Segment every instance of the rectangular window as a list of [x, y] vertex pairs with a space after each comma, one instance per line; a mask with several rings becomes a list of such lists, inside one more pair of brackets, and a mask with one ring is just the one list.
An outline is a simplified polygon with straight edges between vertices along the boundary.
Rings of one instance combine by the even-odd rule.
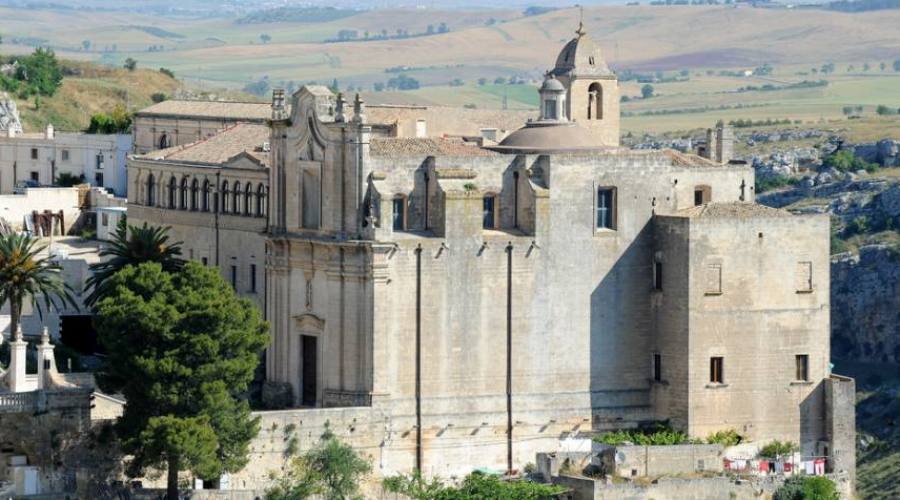
[[487, 196], [483, 198], [483, 229], [495, 229], [495, 208], [496, 196]]
[[616, 195], [615, 188], [600, 188], [597, 193], [596, 206], [596, 224], [598, 229], [615, 229], [615, 209]]
[[663, 271], [662, 262], [658, 261], [654, 261], [654, 271], [653, 275], [654, 281], [654, 289], [658, 291], [662, 291], [663, 287]]
[[722, 266], [718, 263], [708, 264], [706, 271], [706, 289], [705, 293], [708, 295], [717, 295], [722, 293]]
[[724, 357], [711, 357], [710, 360], [710, 382], [713, 383], [724, 384], [723, 361]]
[[250, 292], [255, 293], [257, 292], [256, 268], [256, 264], [250, 264]]
[[103, 174], [102, 172], [99, 172], [95, 173], [95, 185], [98, 187], [104, 187], [104, 179]]
[[31, 159], [35, 159], [34, 160], [38, 159], [38, 149], [36, 148], [31, 148]]
[[231, 284], [233, 288], [233, 289], [237, 289], [237, 266], [232, 264], [231, 269]]
[[30, 179], [36, 183], [39, 183], [40, 181], [39, 177], [40, 177], [38, 172], [36, 171], [31, 171], [30, 174]]
[[658, 382], [662, 381], [661, 366], [661, 354], [653, 354], [653, 379]]
[[103, 169], [104, 165], [104, 157], [102, 153], [100, 153], [96, 155], [96, 169]]
[[401, 197], [397, 197], [393, 199], [393, 211], [392, 218], [393, 216], [392, 226], [393, 230], [400, 231], [404, 230], [406, 226], [405, 221], [405, 198]]
[[708, 186], [697, 186], [694, 190], [694, 205], [697, 206], [710, 203], [711, 201], [711, 188]]
[[557, 101], [553, 99], [549, 99], [544, 102], [544, 118], [547, 119], [554, 120], [558, 118], [557, 113]]
[[799, 381], [809, 381], [808, 360], [808, 355], [804, 354], [802, 355], [796, 355], [795, 358], [796, 372], [795, 379]]
[[108, 227], [108, 215], [107, 213], [103, 213], [101, 217], [101, 223], [103, 227]]
[[808, 261], [802, 261], [797, 263], [796, 276], [796, 288], [797, 292], [804, 293], [813, 292], [812, 275], [812, 263]]
[[62, 161], [69, 161], [69, 150], [65, 150], [64, 148], [61, 153], [61, 157]]
[[206, 257], [202, 257], [201, 260], [202, 265], [207, 266], [208, 264], [208, 258]]

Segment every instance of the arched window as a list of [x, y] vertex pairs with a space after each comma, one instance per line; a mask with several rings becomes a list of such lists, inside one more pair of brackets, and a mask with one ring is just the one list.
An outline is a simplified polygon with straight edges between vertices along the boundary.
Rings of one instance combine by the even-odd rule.
[[169, 181], [168, 190], [168, 208], [172, 209], [176, 208], [176, 198], [177, 182], [175, 177], [171, 176]]
[[248, 216], [252, 214], [253, 204], [253, 196], [254, 194], [252, 184], [249, 182], [247, 182], [245, 188], [245, 194], [243, 211], [244, 215]]
[[234, 214], [238, 215], [242, 212], [241, 208], [242, 190], [241, 185], [239, 181], [234, 181], [233, 190], [233, 195], [232, 210]]
[[398, 231], [406, 230], [406, 211], [407, 205], [405, 196], [399, 194], [394, 197], [392, 204], [392, 226], [393, 230]]
[[167, 134], [164, 132], [161, 136], [159, 141], [159, 145], [160, 149], [164, 149], [168, 147], [169, 147], [169, 142]]
[[261, 183], [257, 186], [256, 209], [256, 215], [264, 218], [267, 214], [267, 202], [266, 197], [265, 186]]
[[193, 179], [191, 186], [191, 193], [190, 210], [194, 211], [198, 210], [198, 199], [199, 183], [197, 179]]
[[210, 208], [210, 203], [211, 187], [208, 179], [204, 181], [202, 189], [201, 208], [203, 212], [209, 212]]
[[588, 103], [588, 119], [601, 120], [603, 119], [603, 110], [602, 105], [603, 101], [602, 88], [599, 83], [594, 82], [589, 86], [588, 91], [589, 96]]
[[229, 184], [228, 181], [223, 181], [221, 190], [222, 196], [222, 205], [221, 212], [227, 214], [230, 210], [230, 205], [231, 201]]
[[147, 188], [146, 201], [148, 206], [155, 206], [156, 202], [156, 194], [155, 192], [156, 188], [154, 175], [150, 174], [147, 181]]
[[181, 181], [180, 186], [180, 199], [179, 208], [185, 211], [188, 207], [188, 181], [187, 177], [183, 177]]

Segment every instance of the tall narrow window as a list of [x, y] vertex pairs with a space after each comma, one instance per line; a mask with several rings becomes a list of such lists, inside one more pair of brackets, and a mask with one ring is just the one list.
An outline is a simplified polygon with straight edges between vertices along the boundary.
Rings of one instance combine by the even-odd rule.
[[232, 264], [231, 269], [231, 275], [230, 279], [231, 283], [233, 289], [237, 290], [237, 266]]
[[64, 150], [66, 149], [62, 150], [61, 157], [62, 161], [69, 161], [70, 157], [69, 150]]
[[103, 173], [101, 172], [96, 172], [95, 175], [95, 186], [100, 187], [104, 187], [104, 180]]
[[186, 176], [181, 180], [180, 187], [180, 209], [185, 210], [188, 208], [188, 181]]
[[257, 269], [256, 264], [250, 264], [250, 272], [249, 276], [250, 282], [250, 293], [257, 293], [257, 284], [256, 271]]
[[795, 380], [800, 381], [809, 381], [808, 359], [808, 355], [804, 354], [800, 355], [796, 355], [795, 358]]
[[148, 206], [155, 206], [156, 202], [156, 191], [155, 178], [151, 173], [148, 177], [147, 186], [147, 193], [146, 198]]
[[615, 188], [600, 188], [597, 193], [596, 204], [596, 225], [598, 229], [615, 229], [615, 211], [616, 193]]
[[245, 194], [243, 212], [247, 216], [251, 215], [253, 207], [253, 196], [254, 192], [251, 182], [247, 182], [245, 188]]
[[710, 382], [713, 383], [724, 384], [724, 374], [723, 370], [724, 366], [724, 357], [711, 357], [710, 360]]
[[256, 203], [256, 215], [260, 217], [265, 217], [267, 214], [267, 208], [266, 189], [264, 185], [260, 183], [257, 188]]
[[38, 149], [36, 148], [31, 148], [31, 159], [35, 159], [34, 160], [38, 159]]
[[221, 190], [222, 192], [222, 201], [221, 212], [226, 214], [229, 213], [231, 200], [230, 193], [230, 189], [228, 181], [223, 181]]
[[406, 227], [405, 215], [406, 208], [405, 197], [401, 196], [396, 196], [393, 200], [393, 213], [392, 228], [396, 231], [403, 231]]
[[234, 184], [233, 189], [232, 212], [236, 215], [240, 215], [242, 211], [241, 207], [242, 193], [241, 185], [239, 181], [235, 181]]
[[661, 368], [662, 370], [661, 361], [661, 354], [655, 353], [657, 354], [653, 354], [653, 379], [658, 382], [662, 381], [662, 375]]
[[208, 180], [204, 180], [202, 191], [202, 200], [201, 207], [202, 211], [207, 212], [210, 210], [210, 184]]
[[799, 293], [808, 293], [813, 291], [812, 274], [812, 263], [809, 261], [802, 261], [797, 263], [796, 274], [796, 291]]
[[663, 266], [662, 262], [658, 259], [654, 260], [653, 281], [654, 290], [658, 291], [662, 291], [663, 287]]
[[167, 134], [163, 133], [160, 138], [159, 145], [160, 149], [164, 149], [168, 147], [169, 147], [169, 143]]
[[198, 210], [199, 181], [194, 178], [191, 184], [190, 201], [190, 209], [194, 211]]
[[176, 200], [177, 182], [174, 176], [171, 176], [169, 181], [168, 192], [168, 208], [172, 209], [176, 208]]
[[495, 210], [496, 202], [496, 195], [488, 195], [483, 198], [483, 229], [494, 229], [496, 226], [495, 218], [496, 214]]

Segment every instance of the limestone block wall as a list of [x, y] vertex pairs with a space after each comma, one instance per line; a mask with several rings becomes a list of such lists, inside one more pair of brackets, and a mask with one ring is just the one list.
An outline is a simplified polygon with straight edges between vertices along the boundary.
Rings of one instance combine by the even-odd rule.
[[723, 445], [701, 445], [687, 444], [685, 445], [655, 446], [618, 446], [614, 448], [616, 456], [615, 474], [622, 477], [655, 477], [668, 475], [689, 474], [700, 472], [723, 472]]
[[[824, 438], [824, 384], [830, 374], [829, 323], [829, 219], [825, 216], [781, 217], [760, 217], [746, 218], [693, 218], [690, 222], [690, 291], [689, 346], [690, 412], [689, 433], [701, 437], [717, 430], [732, 428], [754, 440], [787, 439], [801, 444], [803, 453], [813, 456], [817, 441]], [[710, 365], [712, 356], [724, 358], [724, 383], [710, 383]], [[709, 265], [720, 265], [720, 294], [709, 288]], [[796, 355], [808, 356], [807, 380], [798, 379]], [[811, 265], [812, 288], [808, 289], [802, 269]]]

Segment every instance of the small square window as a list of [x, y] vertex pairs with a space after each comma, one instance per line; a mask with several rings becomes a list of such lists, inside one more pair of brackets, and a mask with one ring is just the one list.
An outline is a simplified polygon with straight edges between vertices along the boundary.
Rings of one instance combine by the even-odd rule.
[[711, 357], [710, 360], [710, 383], [724, 384], [724, 375], [723, 371], [724, 365], [724, 357]]
[[206, 257], [202, 257], [201, 260], [201, 262], [203, 266], [207, 266], [208, 264], [208, 258]]
[[61, 153], [61, 157], [62, 161], [69, 161], [70, 157], [69, 156], [69, 150], [65, 150], [64, 148]]
[[31, 153], [31, 159], [38, 159], [38, 149], [36, 148], [31, 148], [30, 155]]

